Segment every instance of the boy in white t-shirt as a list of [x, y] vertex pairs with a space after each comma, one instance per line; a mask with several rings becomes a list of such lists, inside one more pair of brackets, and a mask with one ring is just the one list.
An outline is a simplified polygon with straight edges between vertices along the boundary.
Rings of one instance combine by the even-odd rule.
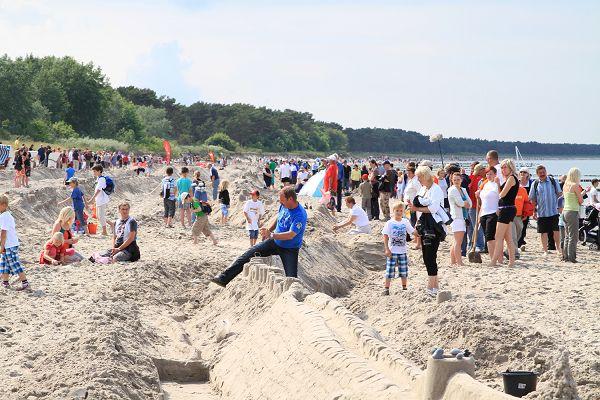
[[21, 287], [17, 288], [18, 291], [29, 289], [29, 285], [20, 262], [18, 251], [19, 249], [19, 242], [16, 231], [15, 221], [12, 215], [8, 210], [8, 206], [9, 200], [7, 195], [0, 195], [0, 271], [2, 282], [2, 288], [6, 289], [10, 289], [9, 279], [9, 275], [18, 275], [21, 282]]
[[333, 229], [334, 232], [346, 226], [353, 224], [356, 226], [347, 233], [352, 234], [371, 234], [371, 229], [369, 223], [369, 219], [367, 214], [360, 206], [356, 204], [356, 200], [351, 196], [347, 196], [345, 199], [346, 208], [347, 207], [351, 209], [350, 217], [343, 223], [334, 226]]
[[407, 290], [408, 261], [407, 234], [411, 234], [415, 231], [409, 220], [404, 217], [405, 207], [404, 202], [398, 202], [393, 207], [393, 218], [387, 221], [382, 230], [383, 235], [386, 259], [385, 287], [383, 295], [389, 295], [389, 290], [392, 279], [400, 276], [403, 290]]
[[260, 224], [260, 218], [265, 214], [263, 202], [259, 198], [260, 195], [258, 190], [254, 190], [251, 194], [251, 200], [247, 200], [244, 204], [243, 210], [247, 223], [247, 229], [249, 234], [250, 242], [251, 247], [255, 245], [257, 241]]

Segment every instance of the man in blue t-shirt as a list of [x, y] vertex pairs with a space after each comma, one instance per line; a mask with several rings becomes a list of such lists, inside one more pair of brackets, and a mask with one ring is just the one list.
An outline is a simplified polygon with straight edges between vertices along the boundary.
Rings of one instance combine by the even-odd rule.
[[280, 206], [277, 219], [269, 228], [261, 227], [260, 232], [264, 241], [252, 247], [239, 257], [221, 274], [213, 278], [211, 282], [224, 287], [242, 271], [244, 265], [254, 256], [264, 257], [278, 255], [281, 259], [287, 277], [297, 277], [299, 251], [301, 247], [307, 220], [307, 212], [297, 200], [297, 196], [293, 187], [289, 186], [280, 191], [279, 196]]
[[69, 163], [68, 166], [65, 171], [66, 174], [65, 179], [65, 185], [68, 186], [68, 181], [74, 176], [76, 171], [75, 170], [72, 163]]

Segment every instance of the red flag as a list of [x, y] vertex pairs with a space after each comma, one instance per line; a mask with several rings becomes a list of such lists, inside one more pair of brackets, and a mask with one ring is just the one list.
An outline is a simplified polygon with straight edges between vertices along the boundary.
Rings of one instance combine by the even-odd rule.
[[166, 155], [166, 162], [168, 166], [170, 164], [171, 154], [171, 147], [169, 141], [165, 140], [163, 140], [163, 145]]

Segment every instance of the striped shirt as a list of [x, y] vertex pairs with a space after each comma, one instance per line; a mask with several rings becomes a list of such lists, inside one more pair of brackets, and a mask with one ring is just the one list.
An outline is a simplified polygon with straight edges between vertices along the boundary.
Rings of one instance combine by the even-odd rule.
[[[548, 176], [544, 181], [537, 180], [532, 184], [529, 196], [530, 200], [536, 203], [536, 208], [538, 217], [550, 217], [558, 214], [559, 201], [560, 194], [562, 190], [556, 180], [554, 180], [554, 188], [551, 180]], [[533, 189], [537, 186], [536, 190]]]

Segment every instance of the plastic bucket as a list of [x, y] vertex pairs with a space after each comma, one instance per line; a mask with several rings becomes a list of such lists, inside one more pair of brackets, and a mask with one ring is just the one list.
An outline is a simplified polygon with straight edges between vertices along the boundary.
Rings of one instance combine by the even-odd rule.
[[90, 234], [96, 234], [97, 232], [97, 224], [93, 223], [88, 223], [88, 229]]
[[537, 378], [537, 373], [529, 371], [513, 371], [507, 370], [506, 372], [502, 372], [504, 388], [504, 392], [515, 397], [522, 397], [531, 392], [536, 390]]

